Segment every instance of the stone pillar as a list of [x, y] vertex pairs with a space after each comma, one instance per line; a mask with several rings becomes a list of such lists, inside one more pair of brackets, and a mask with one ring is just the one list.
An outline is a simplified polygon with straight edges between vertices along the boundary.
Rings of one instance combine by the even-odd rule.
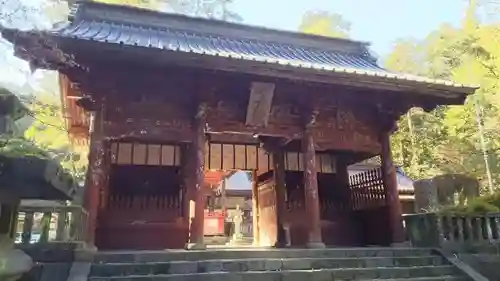
[[206, 117], [206, 113], [207, 109], [205, 104], [199, 104], [195, 117], [193, 121], [193, 135], [194, 135], [192, 147], [193, 148], [190, 157], [193, 157], [192, 166], [193, 170], [191, 176], [194, 177], [195, 193], [194, 197], [195, 201], [194, 222], [190, 230], [190, 241], [185, 247], [189, 249], [205, 249], [204, 236], [204, 221], [205, 199], [204, 187], [205, 167], [205, 149], [206, 137], [205, 133]]
[[[18, 280], [34, 266], [32, 259], [22, 251], [14, 248], [15, 236], [17, 223], [18, 209], [21, 200], [14, 193], [14, 189], [5, 189], [0, 191], [0, 280]], [[28, 244], [29, 244], [29, 241], [24, 241]]]
[[275, 187], [276, 205], [276, 222], [277, 226], [276, 231], [276, 240], [275, 247], [280, 248], [286, 246], [286, 235], [284, 227], [284, 221], [283, 221], [285, 213], [285, 161], [284, 152], [281, 150], [273, 153], [273, 166]]
[[317, 170], [315, 152], [315, 144], [313, 136], [312, 127], [316, 120], [317, 112], [312, 112], [305, 121], [306, 121], [302, 141], [303, 157], [304, 175], [305, 205], [309, 221], [309, 225], [308, 246], [314, 248], [321, 248], [326, 247], [322, 241], [322, 237], [318, 191]]
[[415, 199], [414, 204], [414, 209], [416, 213], [428, 212], [436, 209], [439, 204], [438, 199], [437, 188], [433, 183], [432, 179], [425, 179], [421, 180], [418, 180], [413, 183], [414, 189], [414, 195]]
[[383, 132], [380, 134], [381, 154], [381, 166], [387, 207], [388, 207], [391, 238], [392, 243], [397, 243], [404, 242], [405, 238], [402, 222], [402, 208], [399, 200], [399, 196], [397, 180], [396, 169], [392, 161], [392, 155], [390, 145], [390, 132]]
[[4, 190], [0, 190], [0, 251], [3, 249], [9, 249], [13, 248], [14, 244], [17, 223], [19, 204], [20, 206], [20, 200], [15, 194], [13, 190], [6, 189]]
[[253, 231], [252, 229], [253, 235], [253, 245], [256, 246], [260, 246], [260, 227], [259, 222], [260, 224], [259, 217], [259, 199], [258, 182], [258, 178], [257, 171], [252, 171], [252, 215]]

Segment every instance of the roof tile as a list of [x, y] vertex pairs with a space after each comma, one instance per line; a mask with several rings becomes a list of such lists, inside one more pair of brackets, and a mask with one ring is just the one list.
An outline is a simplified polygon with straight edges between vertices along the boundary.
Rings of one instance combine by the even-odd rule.
[[357, 55], [353, 54], [329, 51], [279, 43], [236, 38], [217, 36], [168, 28], [161, 29], [157, 28], [147, 28], [101, 21], [89, 21], [84, 20], [53, 31], [53, 35], [78, 39], [134, 46], [154, 48], [216, 56], [272, 63], [297, 67], [346, 72], [377, 72], [387, 74], [391, 73], [377, 65], [374, 59], [367, 54]]

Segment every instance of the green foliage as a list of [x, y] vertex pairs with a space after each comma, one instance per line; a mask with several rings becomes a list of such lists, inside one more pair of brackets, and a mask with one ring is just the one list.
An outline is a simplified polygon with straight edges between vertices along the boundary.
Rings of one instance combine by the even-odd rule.
[[[14, 135], [8, 132], [0, 134], [0, 155], [15, 158], [32, 156], [43, 159], [53, 159], [62, 164], [63, 168], [72, 172], [71, 174], [78, 179], [82, 179], [85, 169], [86, 162], [82, 161], [78, 154], [73, 151], [70, 145], [68, 137], [63, 127], [62, 111], [55, 96], [40, 92], [39, 98], [23, 96], [19, 98], [5, 89], [0, 88], [0, 100], [1, 116], [13, 120], [18, 119], [26, 115], [30, 115], [35, 120], [23, 136]], [[20, 102], [21, 99], [27, 106]]]
[[497, 192], [472, 199], [469, 203], [464, 205], [448, 206], [443, 207], [439, 212], [443, 214], [450, 215], [483, 215], [489, 213], [495, 213], [500, 212], [500, 192]]
[[4, 88], [0, 88], [0, 116], [9, 116], [13, 120], [17, 120], [23, 117], [28, 114], [28, 110], [19, 100], [13, 93]]
[[178, 13], [196, 16], [200, 16], [228, 21], [234, 21], [239, 22], [243, 20], [238, 14], [230, 10], [229, 7], [235, 0], [94, 0], [98, 2], [117, 5], [124, 5], [153, 10], [165, 10], [168, 8]]
[[98, 2], [107, 4], [120, 5], [124, 5], [147, 9], [149, 9], [156, 10], [160, 8], [162, 4], [162, 1], [156, 0], [99, 0], [95, 1]]
[[[482, 148], [484, 147], [491, 172], [493, 186], [500, 182], [500, 129], [498, 125], [500, 121], [500, 47], [500, 23], [491, 22], [487, 24], [480, 24], [474, 15], [475, 3], [469, 5], [463, 25], [457, 28], [444, 24], [421, 41], [409, 40], [399, 40], [385, 61], [385, 66], [393, 71], [406, 72], [438, 78], [453, 80], [459, 83], [476, 84], [482, 86], [475, 95], [468, 98], [463, 106], [441, 107], [430, 113], [425, 113], [419, 109], [412, 109], [399, 123], [399, 129], [392, 139], [395, 160], [404, 167], [410, 176], [416, 179], [426, 178], [445, 173], [457, 173], [466, 174], [480, 180], [483, 187], [487, 186], [487, 170]], [[481, 135], [484, 139], [484, 146], [482, 142]]]
[[302, 16], [302, 21], [299, 27], [299, 31], [306, 33], [317, 35], [340, 38], [347, 38], [349, 33], [351, 24], [340, 15], [340, 14], [323, 11], [308, 11]]
[[[27, 97], [23, 99], [34, 116], [34, 121], [30, 127], [26, 131], [24, 137], [41, 148], [50, 153], [51, 157], [55, 159], [78, 180], [83, 180], [87, 165], [87, 147], [76, 147], [71, 144], [69, 137], [66, 131], [60, 100], [57, 93], [52, 92], [40, 87], [35, 96]], [[45, 79], [50, 81], [56, 77], [48, 76]]]
[[11, 138], [4, 135], [0, 137], [0, 155], [14, 158], [19, 157], [33, 156], [44, 159], [49, 159], [50, 155], [49, 152], [36, 146], [36, 145], [29, 141], [23, 138]]

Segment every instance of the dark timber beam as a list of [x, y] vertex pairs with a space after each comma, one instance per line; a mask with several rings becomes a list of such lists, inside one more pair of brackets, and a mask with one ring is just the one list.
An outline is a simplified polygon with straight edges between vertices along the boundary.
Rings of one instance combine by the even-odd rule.
[[405, 238], [402, 221], [402, 209], [399, 197], [396, 170], [392, 158], [390, 143], [390, 134], [391, 126], [387, 126], [386, 130], [381, 131], [380, 135], [381, 151], [381, 165], [382, 175], [387, 207], [388, 205], [389, 226], [392, 243], [399, 243], [404, 242]]
[[302, 139], [304, 174], [305, 206], [309, 222], [308, 247], [314, 248], [324, 248], [325, 246], [322, 241], [322, 236], [319, 205], [318, 186], [316, 161], [315, 152], [315, 143], [312, 130], [319, 112], [313, 109], [305, 114], [303, 139]]
[[281, 248], [286, 246], [285, 231], [284, 226], [285, 204], [285, 191], [286, 193], [285, 184], [285, 156], [283, 150], [279, 150], [274, 152], [273, 153], [273, 164], [274, 176], [276, 203], [276, 221], [277, 227], [276, 236], [276, 242], [274, 246], [277, 248]]
[[195, 200], [194, 223], [190, 230], [189, 242], [185, 247], [189, 249], [205, 249], [206, 247], [204, 243], [204, 219], [205, 197], [203, 190], [205, 179], [205, 146], [206, 140], [205, 129], [207, 109], [207, 105], [204, 103], [200, 103], [197, 108], [193, 121], [193, 139], [191, 155], [190, 155], [193, 159], [193, 169], [188, 176], [194, 177], [195, 193]]

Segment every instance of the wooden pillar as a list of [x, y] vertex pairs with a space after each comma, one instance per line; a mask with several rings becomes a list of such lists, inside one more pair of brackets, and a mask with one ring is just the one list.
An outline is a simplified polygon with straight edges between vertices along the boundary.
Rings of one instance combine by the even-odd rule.
[[98, 221], [97, 220], [102, 190], [104, 190], [106, 182], [105, 165], [106, 146], [102, 134], [102, 128], [101, 111], [100, 109], [95, 112], [91, 112], [90, 133], [90, 146], [88, 158], [89, 158], [89, 165], [86, 176], [84, 196], [84, 207], [88, 213], [86, 234], [87, 242], [90, 246], [95, 246], [95, 238]]
[[224, 177], [222, 182], [221, 193], [220, 198], [221, 196], [221, 204], [220, 204], [224, 215], [227, 211], [227, 198], [226, 193], [227, 179], [229, 178], [225, 177]]
[[206, 104], [200, 104], [197, 109], [193, 123], [193, 134], [194, 136], [192, 146], [192, 152], [189, 157], [193, 157], [193, 170], [190, 176], [194, 177], [195, 206], [194, 217], [194, 223], [190, 230], [190, 242], [185, 246], [189, 249], [205, 249], [204, 238], [204, 220], [205, 198], [204, 190], [205, 154], [205, 149], [206, 137], [205, 133], [206, 115], [207, 108]]
[[321, 225], [319, 204], [316, 160], [315, 153], [315, 144], [312, 130], [318, 113], [316, 111], [312, 111], [306, 118], [302, 141], [303, 156], [304, 174], [305, 204], [307, 214], [309, 221], [308, 246], [314, 248], [324, 248], [325, 246], [322, 241]]
[[[182, 159], [182, 169], [183, 177], [184, 199], [183, 205], [184, 207], [183, 212], [183, 216], [185, 219], [189, 229], [190, 229], [194, 218], [194, 208], [190, 205], [193, 205], [195, 192], [194, 191], [195, 186], [194, 183], [194, 178], [192, 175], [193, 167], [194, 163], [192, 163], [194, 157], [191, 156], [193, 153], [191, 144], [187, 144], [183, 146]], [[189, 236], [186, 241], [188, 244], [189, 240]]]
[[252, 171], [252, 212], [253, 234], [253, 245], [256, 246], [260, 246], [260, 231], [259, 210], [259, 201], [258, 180], [258, 175], [256, 170]]
[[273, 161], [274, 179], [275, 185], [276, 207], [276, 222], [277, 226], [276, 231], [276, 240], [275, 247], [279, 248], [286, 246], [286, 239], [283, 219], [284, 219], [285, 210], [284, 206], [285, 200], [285, 159], [283, 150], [279, 150], [273, 153]]
[[383, 132], [380, 134], [381, 154], [381, 167], [387, 206], [388, 206], [390, 228], [391, 234], [391, 239], [392, 243], [397, 243], [404, 242], [405, 238], [402, 222], [402, 210], [399, 198], [396, 169], [392, 161], [392, 155], [390, 145], [390, 132]]
[[351, 194], [349, 178], [348, 166], [345, 159], [343, 157], [339, 157], [336, 159], [336, 163], [335, 167], [337, 176], [338, 176], [339, 188], [341, 188], [342, 204], [343, 209], [345, 210], [349, 210], [352, 208], [351, 203]]

